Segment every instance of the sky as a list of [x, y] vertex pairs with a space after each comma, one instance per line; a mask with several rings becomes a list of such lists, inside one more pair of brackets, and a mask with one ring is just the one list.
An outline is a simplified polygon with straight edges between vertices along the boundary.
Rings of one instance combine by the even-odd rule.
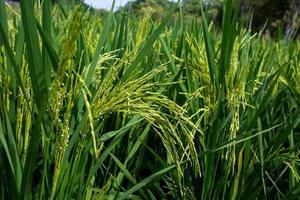
[[[113, 0], [84, 0], [86, 4], [90, 5], [96, 8], [109, 9], [110, 9], [112, 4]], [[134, 1], [132, 0], [116, 0], [115, 3], [115, 10], [119, 8], [121, 6], [123, 6], [130, 1]]]
[[[110, 9], [110, 8], [112, 4], [113, 0], [84, 0], [86, 4], [90, 5], [96, 8], [109, 9]], [[115, 5], [116, 9], [120, 7], [120, 6], [124, 6], [126, 3], [130, 1], [131, 0], [116, 0], [115, 3]]]

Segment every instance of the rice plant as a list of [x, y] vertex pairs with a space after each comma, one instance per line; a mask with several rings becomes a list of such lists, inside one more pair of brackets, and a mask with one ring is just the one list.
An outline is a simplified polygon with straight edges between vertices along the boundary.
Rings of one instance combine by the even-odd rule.
[[127, 11], [113, 12], [113, 7], [105, 16], [101, 16], [78, 3], [54, 4], [49, 0], [39, 1], [20, 1], [20, 13], [0, 0], [0, 167], [0, 199], [197, 199], [297, 199], [300, 195], [299, 155], [300, 91], [300, 40], [274, 40], [265, 38], [262, 33], [254, 33], [238, 24], [238, 9], [234, 9], [230, 0], [224, 3], [224, 15], [222, 32], [206, 19], [204, 10], [201, 6], [201, 19], [188, 20], [180, 16], [175, 20], [169, 20], [176, 7], [171, 7], [164, 19], [153, 21], [150, 13], [140, 18]]

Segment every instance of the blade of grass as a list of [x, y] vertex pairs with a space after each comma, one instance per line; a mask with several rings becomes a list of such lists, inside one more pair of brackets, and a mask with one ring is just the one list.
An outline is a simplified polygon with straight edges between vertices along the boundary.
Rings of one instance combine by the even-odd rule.
[[122, 82], [127, 79], [131, 76], [134, 76], [140, 69], [138, 66], [141, 61], [147, 56], [147, 54], [159, 37], [162, 32], [166, 27], [169, 21], [170, 16], [171, 16], [175, 9], [179, 4], [179, 0], [178, 0], [174, 7], [170, 9], [170, 11], [166, 14], [165, 18], [161, 21], [160, 25], [157, 27], [153, 33], [145, 43], [141, 50], [139, 52], [137, 56], [134, 60], [128, 67], [126, 71], [122, 76], [120, 79], [120, 82]]
[[90, 84], [91, 84], [92, 80], [98, 60], [99, 57], [104, 47], [105, 43], [105, 42], [109, 40], [111, 35], [110, 34], [109, 35], [112, 22], [113, 16], [113, 12], [115, 5], [115, 0], [113, 0], [112, 6], [110, 11], [109, 12], [105, 22], [104, 26], [97, 44], [97, 46], [94, 54], [93, 57], [87, 76], [85, 80], [85, 84], [88, 88]]
[[[0, 22], [1, 26], [3, 29], [3, 35], [8, 36], [8, 27], [6, 14], [6, 10], [4, 0], [0, 0]], [[1, 37], [0, 38], [0, 45], [1, 47], [4, 43], [3, 38], [6, 38], [3, 36]]]
[[204, 40], [205, 44], [207, 57], [209, 68], [210, 77], [211, 81], [211, 84], [216, 87], [217, 91], [219, 91], [219, 78], [217, 72], [215, 61], [215, 56], [214, 47], [212, 42], [211, 37], [209, 33], [207, 21], [204, 11], [203, 6], [203, 1], [201, 0], [200, 4], [200, 8], [202, 20], [202, 24]]
[[[40, 143], [42, 130], [42, 121], [44, 114], [46, 110], [46, 104], [48, 96], [48, 90], [46, 80], [50, 80], [47, 77], [51, 76], [51, 74], [46, 74], [45, 68], [42, 64], [42, 60], [39, 43], [36, 22], [34, 12], [35, 14], [33, 3], [30, 1], [20, 1], [21, 8], [21, 12], [26, 44], [26, 47], [29, 65], [29, 72], [33, 90], [35, 101], [36, 106], [37, 104], [38, 113], [33, 129], [29, 145], [28, 151], [28, 155], [25, 162], [24, 171], [25, 173], [23, 174], [21, 188], [21, 195], [25, 197], [25, 196], [30, 194], [31, 190], [33, 175], [33, 171], [35, 166], [38, 153], [38, 148]], [[34, 113], [31, 114], [34, 116]]]
[[[43, 14], [42, 18], [43, 28], [46, 35], [50, 42], [51, 44], [51, 15], [52, 9], [51, 0], [44, 0], [43, 3]], [[51, 82], [51, 60], [47, 50], [46, 45], [43, 45], [42, 54], [42, 58], [43, 56], [42, 62], [44, 66], [45, 70], [44, 73], [49, 75], [45, 77], [46, 85], [47, 89], [50, 86]]]
[[148, 184], [154, 180], [160, 177], [166, 173], [176, 168], [176, 166], [174, 165], [167, 167], [153, 174], [139, 182], [131, 188], [124, 193], [119, 195], [118, 199], [122, 200], [127, 198], [135, 192], [146, 186]]

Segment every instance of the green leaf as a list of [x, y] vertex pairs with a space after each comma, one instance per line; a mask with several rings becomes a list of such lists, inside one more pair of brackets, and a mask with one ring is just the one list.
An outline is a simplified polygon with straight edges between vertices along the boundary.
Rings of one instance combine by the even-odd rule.
[[173, 165], [172, 165], [157, 172], [146, 178], [139, 182], [131, 188], [124, 193], [120, 194], [118, 197], [119, 200], [125, 199], [131, 195], [135, 192], [139, 190], [144, 187], [150, 183], [154, 180], [160, 177], [168, 172], [172, 170], [177, 166]]

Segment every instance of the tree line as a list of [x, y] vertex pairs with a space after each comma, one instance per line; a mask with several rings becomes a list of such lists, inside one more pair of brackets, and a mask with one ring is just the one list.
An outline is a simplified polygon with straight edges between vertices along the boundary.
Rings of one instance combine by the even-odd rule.
[[[247, 25], [251, 24], [251, 29], [256, 30], [254, 31], [260, 30], [264, 27], [267, 33], [274, 34], [280, 33], [289, 36], [299, 35], [300, 31], [300, 0], [241, 0], [240, 16], [240, 20]], [[168, 0], [136, 0], [129, 3], [124, 7], [133, 13], [138, 16], [151, 12], [154, 19], [163, 17], [166, 12], [173, 3]], [[223, 0], [202, 0], [204, 4], [209, 19], [214, 21], [217, 24], [221, 25], [223, 10]], [[200, 0], [182, 0], [182, 10], [185, 17], [192, 18], [200, 18]], [[232, 0], [234, 6], [238, 0]], [[175, 14], [178, 14], [180, 9], [178, 8]], [[84, 0], [74, 0], [79, 2]], [[15, 2], [20, 0], [11, 0]], [[57, 2], [57, 0], [53, 0], [53, 2]]]
[[[251, 24], [251, 28], [255, 30], [261, 30], [261, 28], [266, 27], [267, 33], [274, 34], [279, 31], [280, 32], [290, 36], [297, 34], [299, 35], [300, 23], [300, 0], [241, 0], [240, 16], [240, 20], [246, 23]], [[172, 2], [165, 0], [138, 0], [133, 2], [128, 3], [126, 7], [131, 9], [134, 14], [141, 15], [151, 10], [154, 17], [162, 17], [167, 10], [171, 6]], [[223, 0], [203, 0], [209, 19], [214, 20], [217, 24], [221, 24], [223, 9]], [[200, 0], [182, 0], [182, 9], [185, 16], [194, 18], [196, 17], [200, 17]], [[233, 5], [237, 4], [237, 0], [233, 0]]]

